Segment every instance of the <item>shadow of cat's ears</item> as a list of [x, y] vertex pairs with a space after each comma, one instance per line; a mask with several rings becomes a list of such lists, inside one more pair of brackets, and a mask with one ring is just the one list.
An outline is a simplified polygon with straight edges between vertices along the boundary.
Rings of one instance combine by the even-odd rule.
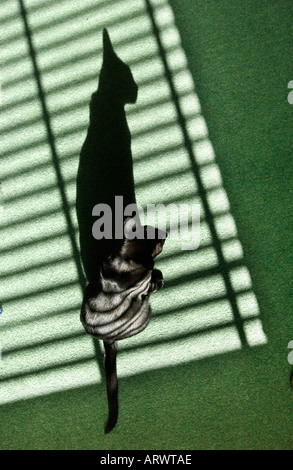
[[108, 31], [106, 28], [103, 28], [103, 41], [106, 42], [104, 41], [109, 41], [110, 43], [110, 39]]
[[103, 46], [104, 58], [107, 57], [112, 54], [115, 54], [111, 40], [107, 29], [105, 28], [103, 28]]

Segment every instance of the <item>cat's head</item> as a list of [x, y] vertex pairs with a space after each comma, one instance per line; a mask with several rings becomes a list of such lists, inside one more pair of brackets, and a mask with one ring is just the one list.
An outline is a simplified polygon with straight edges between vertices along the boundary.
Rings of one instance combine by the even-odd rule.
[[100, 77], [100, 86], [108, 91], [109, 96], [111, 96], [124, 104], [129, 103], [136, 103], [137, 95], [138, 88], [134, 80], [130, 67], [126, 64], [118, 57], [113, 48], [107, 29], [103, 28], [103, 62]]
[[149, 270], [153, 269], [154, 265], [154, 258], [161, 253], [167, 234], [165, 231], [149, 226], [143, 226], [137, 223], [137, 221], [133, 218], [129, 218], [125, 220], [124, 229], [125, 237], [120, 252], [120, 254], [124, 260], [128, 261], [130, 260], [134, 262], [138, 265], [140, 265]]

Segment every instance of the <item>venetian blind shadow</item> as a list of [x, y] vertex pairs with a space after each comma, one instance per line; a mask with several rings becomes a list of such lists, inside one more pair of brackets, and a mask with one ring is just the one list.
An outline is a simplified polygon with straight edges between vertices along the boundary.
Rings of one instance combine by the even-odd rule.
[[[38, 2], [40, 14], [27, 1], [27, 19], [34, 48], [34, 77], [31, 73], [32, 50], [27, 51], [27, 37], [23, 35], [23, 18], [19, 15], [7, 21], [5, 52], [8, 62], [4, 86], [6, 99], [1, 109], [5, 111], [2, 164], [4, 189], [13, 188], [6, 196], [7, 207], [1, 225], [1, 293], [5, 298], [1, 337], [4, 367], [1, 371], [1, 404], [99, 382], [100, 378], [90, 338], [81, 331], [78, 315], [82, 286], [85, 281], [80, 261], [74, 255], [72, 246], [78, 246], [75, 213], [75, 184], [78, 155], [85, 136], [87, 119], [86, 110], [90, 95], [96, 87], [97, 66], [101, 57], [100, 34], [106, 16], [115, 49], [131, 68], [140, 90], [137, 105], [128, 107], [127, 114], [132, 136], [136, 198], [141, 205], [160, 202], [164, 204], [201, 202], [203, 209], [201, 224], [201, 244], [197, 252], [184, 252], [167, 242], [158, 264], [165, 276], [166, 283], [162, 292], [152, 300], [153, 319], [143, 334], [121, 343], [118, 371], [120, 377], [158, 368], [168, 367], [243, 348], [235, 321], [235, 303], [250, 347], [266, 343], [258, 307], [233, 218], [188, 66], [169, 4], [166, 0], [151, 0], [152, 9], [147, 9], [145, 0], [103, 2], [96, 13], [96, 0], [90, 0], [78, 5], [72, 0], [55, 3]], [[223, 273], [233, 289], [233, 295], [228, 296]], [[20, 38], [23, 42], [23, 49], [18, 49]]]

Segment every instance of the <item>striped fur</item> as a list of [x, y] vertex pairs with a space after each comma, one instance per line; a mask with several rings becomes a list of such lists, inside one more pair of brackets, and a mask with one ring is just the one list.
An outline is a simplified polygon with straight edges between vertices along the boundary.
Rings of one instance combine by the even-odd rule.
[[[124, 271], [121, 275], [123, 282], [117, 277], [119, 262], [116, 258], [115, 260], [101, 267], [99, 277], [88, 285], [85, 291], [85, 300], [82, 305], [81, 320], [86, 331], [90, 334], [99, 339], [106, 340], [120, 340], [131, 336], [139, 332], [146, 327], [150, 316], [150, 311], [148, 299], [151, 285], [151, 272], [144, 268], [134, 267], [129, 267], [129, 271]], [[107, 278], [104, 277], [105, 266], [107, 269]]]

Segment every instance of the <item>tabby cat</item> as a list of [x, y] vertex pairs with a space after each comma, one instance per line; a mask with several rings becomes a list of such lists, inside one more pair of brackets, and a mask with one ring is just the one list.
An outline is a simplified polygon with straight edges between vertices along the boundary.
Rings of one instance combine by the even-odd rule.
[[[154, 268], [154, 258], [161, 252], [167, 233], [157, 229], [152, 229], [153, 237], [148, 239], [149, 227], [141, 226], [138, 218], [128, 217], [124, 218], [124, 237], [120, 239], [98, 240], [93, 237], [92, 228], [95, 219], [92, 216], [93, 207], [99, 203], [107, 204], [114, 209], [116, 195], [123, 196], [123, 213], [126, 206], [135, 202], [130, 133], [127, 123], [124, 107], [126, 103], [135, 103], [138, 89], [129, 67], [120, 60], [113, 49], [107, 30], [103, 29], [103, 60], [98, 89], [92, 96], [90, 107], [90, 121], [86, 139], [81, 151], [77, 180], [77, 196], [76, 207], [79, 226], [81, 255], [83, 264], [89, 283], [85, 290], [81, 311], [81, 321], [86, 331], [95, 338], [103, 340], [105, 353], [105, 367], [109, 413], [105, 433], [110, 432], [116, 424], [118, 417], [118, 387], [116, 365], [116, 341], [137, 334], [147, 326], [150, 318], [149, 294], [162, 288], [164, 283], [162, 273]], [[141, 235], [133, 239], [125, 235], [134, 231]], [[112, 223], [115, 234], [115, 219], [113, 215]]]

